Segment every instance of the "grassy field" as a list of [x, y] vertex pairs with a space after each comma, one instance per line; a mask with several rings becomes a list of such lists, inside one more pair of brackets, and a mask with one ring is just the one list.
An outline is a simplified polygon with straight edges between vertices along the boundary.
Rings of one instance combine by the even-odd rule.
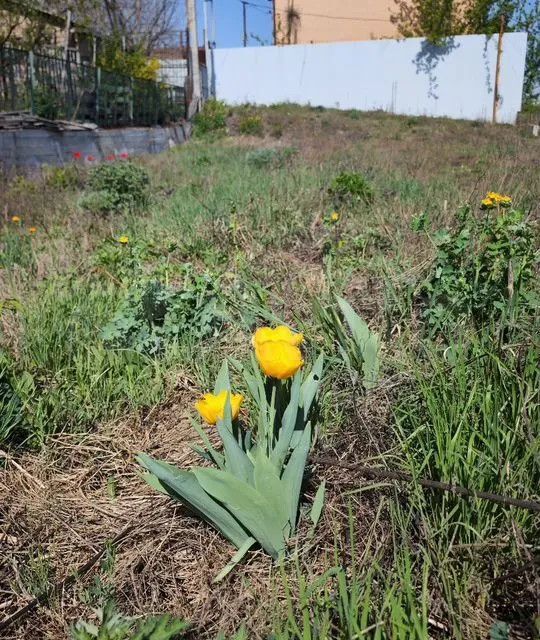
[[[92, 630], [71, 630], [79, 620], [93, 622], [113, 605], [125, 616], [140, 617], [169, 613], [190, 625], [177, 638], [312, 640], [320, 639], [540, 638], [540, 515], [534, 510], [427, 489], [418, 480], [428, 478], [517, 499], [540, 501], [540, 290], [539, 286], [540, 142], [525, 129], [464, 122], [282, 106], [265, 109], [241, 108], [227, 114], [225, 132], [219, 105], [201, 116], [192, 141], [157, 157], [110, 162], [101, 174], [85, 159], [35, 178], [3, 176], [0, 191], [0, 636], [8, 638], [98, 638]], [[255, 327], [285, 324], [303, 334], [305, 368], [325, 354], [297, 530], [277, 563], [257, 545], [219, 584], [212, 581], [234, 556], [234, 546], [200, 518], [143, 483], [135, 457], [140, 451], [186, 469], [200, 462], [190, 444], [203, 444], [192, 423], [196, 399], [213, 388], [223, 359], [249, 364]], [[346, 325], [338, 300], [343, 297], [377, 337], [379, 372], [366, 377], [367, 354]], [[239, 369], [231, 367], [234, 386], [247, 397], [240, 418], [257, 433], [257, 406]], [[321, 458], [411, 474], [411, 482], [372, 477], [324, 462]], [[316, 528], [307, 514], [323, 479], [326, 487], [324, 506]], [[121, 632], [118, 619], [100, 639], [177, 637]], [[1, 623], [38, 596], [43, 602], [4, 630]], [[512, 203], [481, 202], [492, 191], [511, 196]], [[205, 427], [213, 446], [218, 443], [216, 427]]]

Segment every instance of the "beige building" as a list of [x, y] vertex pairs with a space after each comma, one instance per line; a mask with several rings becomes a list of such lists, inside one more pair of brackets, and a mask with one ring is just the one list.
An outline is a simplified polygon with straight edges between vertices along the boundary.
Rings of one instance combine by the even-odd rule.
[[394, 0], [275, 0], [275, 32], [277, 44], [300, 44], [343, 41], [354, 41], [397, 37], [397, 30], [390, 20], [391, 11], [395, 8]]

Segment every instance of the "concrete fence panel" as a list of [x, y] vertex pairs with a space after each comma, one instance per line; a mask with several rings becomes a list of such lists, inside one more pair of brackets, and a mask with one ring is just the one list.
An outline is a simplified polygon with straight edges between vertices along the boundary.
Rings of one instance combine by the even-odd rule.
[[[260, 106], [286, 102], [340, 109], [379, 110], [406, 115], [446, 116], [452, 118], [491, 121], [494, 100], [498, 36], [471, 35], [451, 37], [444, 46], [434, 46], [422, 38], [302, 45], [221, 49], [213, 50], [216, 97], [230, 104], [254, 103]], [[499, 83], [499, 99], [497, 122], [513, 124], [521, 107], [527, 33], [508, 33], [503, 36]]]

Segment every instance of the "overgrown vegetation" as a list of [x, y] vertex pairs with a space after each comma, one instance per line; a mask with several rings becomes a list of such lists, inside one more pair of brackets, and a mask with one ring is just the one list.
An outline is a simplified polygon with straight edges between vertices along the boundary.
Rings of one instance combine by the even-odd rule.
[[147, 204], [149, 192], [149, 177], [147, 172], [144, 168], [129, 161], [122, 160], [98, 165], [89, 174], [86, 192], [81, 201], [82, 207], [96, 213], [102, 213], [139, 208]]
[[[295, 640], [536, 638], [538, 634], [538, 512], [505, 503], [505, 499], [540, 501], [540, 426], [539, 203], [538, 142], [512, 127], [300, 108], [289, 105], [234, 110], [210, 101], [197, 119], [198, 137], [179, 149], [135, 163], [117, 161], [90, 170], [82, 163], [45, 175], [42, 181], [3, 178], [4, 215], [0, 233], [0, 531], [2, 614], [6, 619], [39, 595], [45, 604], [21, 618], [6, 631], [12, 638], [170, 638]], [[503, 503], [427, 488], [425, 479], [498, 495]], [[259, 119], [266, 137], [237, 136], [244, 114]], [[91, 193], [106, 193], [110, 203], [90, 211], [79, 204]], [[398, 482], [384, 473], [409, 474], [411, 482]], [[353, 466], [345, 469], [327, 464], [330, 457]], [[372, 479], [365, 467], [383, 474]]]

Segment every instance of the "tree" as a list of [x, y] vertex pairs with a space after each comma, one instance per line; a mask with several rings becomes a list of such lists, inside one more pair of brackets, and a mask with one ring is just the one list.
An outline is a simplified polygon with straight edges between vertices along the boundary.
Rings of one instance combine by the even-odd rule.
[[526, 99], [537, 97], [540, 81], [540, 4], [535, 0], [395, 0], [396, 8], [390, 19], [403, 37], [425, 36], [433, 44], [442, 44], [449, 36], [481, 33], [490, 35], [499, 32], [501, 16], [505, 18], [506, 29], [512, 31], [528, 31], [528, 44], [524, 94]]

